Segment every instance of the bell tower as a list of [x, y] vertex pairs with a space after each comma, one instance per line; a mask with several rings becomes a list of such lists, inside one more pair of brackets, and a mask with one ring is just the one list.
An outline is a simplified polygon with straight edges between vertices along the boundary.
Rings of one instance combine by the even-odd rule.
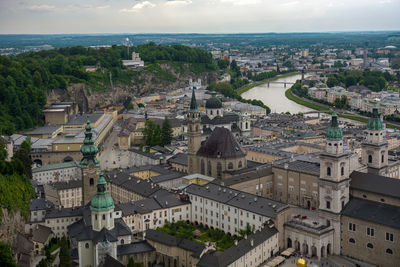
[[92, 138], [92, 130], [90, 125], [90, 121], [87, 121], [87, 124], [85, 128], [85, 136], [84, 143], [80, 150], [83, 156], [80, 162], [80, 165], [82, 169], [83, 199], [83, 206], [89, 203], [91, 199], [96, 193], [96, 185], [99, 178], [100, 168], [99, 162], [96, 156], [98, 152], [98, 149], [94, 142]]
[[342, 210], [349, 200], [349, 180], [350, 171], [349, 160], [351, 153], [343, 148], [343, 136], [342, 129], [339, 127], [337, 114], [333, 112], [331, 123], [327, 130], [326, 137], [326, 144], [325, 151], [320, 154], [320, 166], [319, 189], [319, 212], [320, 218], [324, 219], [327, 225], [332, 226], [335, 231], [334, 236], [333, 252], [336, 254], [340, 254], [340, 215]]
[[199, 172], [199, 167], [198, 160], [196, 155], [201, 145], [201, 124], [200, 113], [197, 108], [197, 103], [196, 101], [194, 89], [192, 91], [192, 95], [190, 107], [188, 114], [188, 128], [187, 132], [188, 144], [188, 170], [189, 174]]
[[385, 175], [386, 168], [388, 165], [388, 143], [386, 137], [386, 131], [385, 126], [380, 118], [377, 105], [375, 103], [372, 113], [372, 117], [368, 121], [364, 135], [364, 140], [362, 143], [362, 163], [368, 167], [368, 172], [381, 175]]

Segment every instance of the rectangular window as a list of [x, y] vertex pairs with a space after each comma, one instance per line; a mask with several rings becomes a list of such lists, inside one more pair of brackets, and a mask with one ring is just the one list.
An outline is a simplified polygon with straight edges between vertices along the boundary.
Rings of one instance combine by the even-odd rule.
[[330, 201], [326, 201], [326, 208], [329, 209], [331, 208], [331, 206], [330, 203], [331, 205]]
[[349, 223], [349, 230], [352, 231], [356, 231], [356, 225], [352, 223]]
[[393, 237], [393, 233], [387, 233], [386, 231], [386, 240], [389, 241], [393, 242], [394, 238]]
[[374, 228], [371, 228], [367, 227], [367, 236], [369, 236], [373, 237], [374, 235]]

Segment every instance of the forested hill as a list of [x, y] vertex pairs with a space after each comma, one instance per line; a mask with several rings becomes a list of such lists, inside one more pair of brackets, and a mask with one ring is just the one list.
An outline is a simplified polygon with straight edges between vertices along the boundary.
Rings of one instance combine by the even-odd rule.
[[[9, 135], [16, 131], [32, 128], [42, 122], [42, 109], [46, 103], [46, 93], [53, 89], [59, 89], [66, 90], [69, 85], [76, 83], [84, 83], [93, 91], [105, 91], [110, 89], [110, 72], [114, 85], [122, 84], [128, 86], [133, 83], [143, 83], [143, 73], [152, 73], [151, 83], [167, 84], [176, 81], [177, 77], [171, 72], [160, 67], [160, 63], [168, 63], [179, 73], [188, 72], [198, 74], [216, 70], [217, 66], [209, 52], [199, 49], [180, 45], [164, 46], [148, 43], [128, 50], [125, 46], [116, 46], [98, 49], [81, 47], [74, 47], [21, 54], [15, 57], [0, 56], [0, 133]], [[138, 71], [125, 69], [122, 64], [122, 60], [131, 58], [132, 49], [140, 53], [140, 57], [145, 61], [145, 69]], [[86, 72], [84, 66], [96, 65], [100, 68], [95, 72]]]

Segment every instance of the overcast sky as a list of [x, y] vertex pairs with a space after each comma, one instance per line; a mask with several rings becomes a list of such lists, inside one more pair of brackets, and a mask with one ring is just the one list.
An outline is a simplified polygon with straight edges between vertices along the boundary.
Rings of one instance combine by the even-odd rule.
[[0, 33], [229, 33], [252, 32], [304, 32], [327, 31], [382, 30], [400, 30], [400, 0], [143, 0], [21, 0], [0, 0]]

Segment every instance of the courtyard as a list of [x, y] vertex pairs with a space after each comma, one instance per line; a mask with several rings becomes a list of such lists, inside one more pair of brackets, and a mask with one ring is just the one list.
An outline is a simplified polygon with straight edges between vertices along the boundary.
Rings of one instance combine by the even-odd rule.
[[239, 241], [239, 240], [243, 239], [245, 235], [249, 235], [252, 233], [249, 224], [246, 228], [246, 230], [240, 230], [239, 236], [227, 234], [223, 231], [218, 229], [212, 229], [200, 225], [196, 225], [182, 221], [174, 223], [167, 223], [162, 227], [157, 228], [157, 230], [171, 235], [176, 237], [188, 239], [202, 244], [206, 244], [208, 242], [214, 244], [217, 251], [223, 251], [234, 245], [235, 240]]

